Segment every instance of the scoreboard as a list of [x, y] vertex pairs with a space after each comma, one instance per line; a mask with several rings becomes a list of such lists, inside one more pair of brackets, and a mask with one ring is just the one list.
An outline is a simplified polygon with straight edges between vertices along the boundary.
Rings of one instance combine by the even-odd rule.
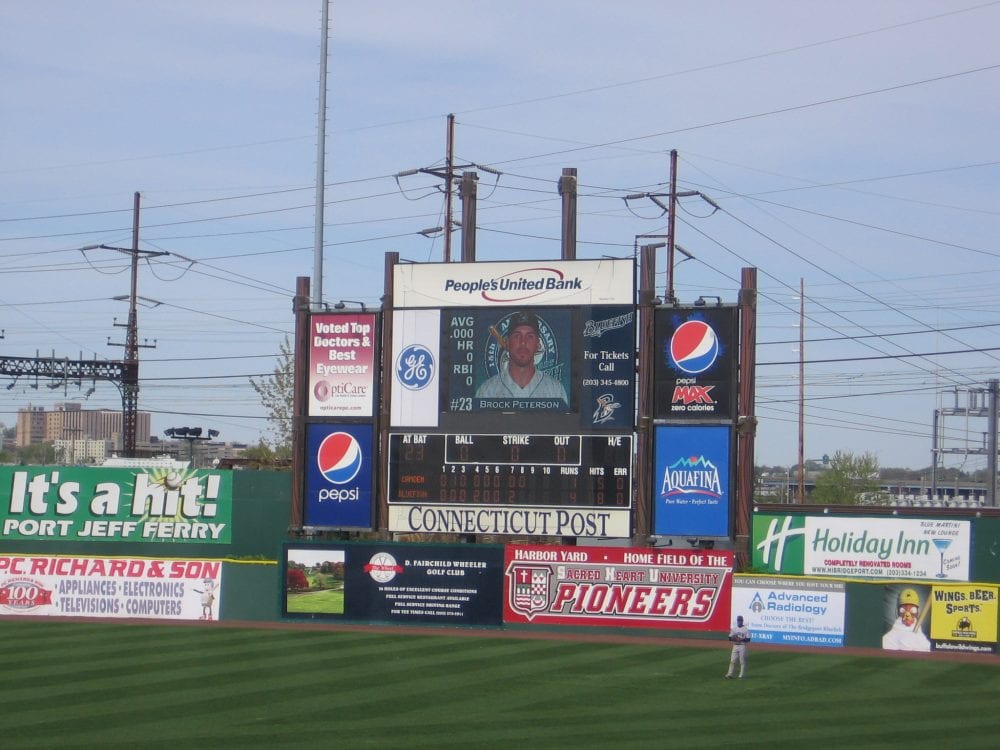
[[390, 434], [389, 451], [389, 502], [532, 505], [540, 504], [560, 506], [629, 507], [631, 502], [632, 436], [606, 435], [429, 434]]
[[636, 310], [634, 306], [634, 263], [633, 259], [531, 263], [419, 264], [396, 267], [392, 337], [392, 372], [386, 484], [390, 531], [628, 537], [631, 532], [635, 399]]

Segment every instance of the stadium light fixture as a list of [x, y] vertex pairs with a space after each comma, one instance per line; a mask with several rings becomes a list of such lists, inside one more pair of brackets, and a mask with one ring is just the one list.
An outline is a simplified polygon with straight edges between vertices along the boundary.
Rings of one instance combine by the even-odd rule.
[[359, 306], [362, 312], [368, 311], [365, 303], [359, 301], [349, 300], [344, 300], [342, 299], [334, 305], [334, 308], [338, 310], [344, 310], [348, 303], [354, 305]]

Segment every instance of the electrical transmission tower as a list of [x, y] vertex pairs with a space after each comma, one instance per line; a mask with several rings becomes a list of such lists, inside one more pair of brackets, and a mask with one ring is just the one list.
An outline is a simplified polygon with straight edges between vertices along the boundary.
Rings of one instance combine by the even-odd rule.
[[[997, 506], [998, 414], [998, 401], [1000, 401], [1000, 381], [990, 380], [986, 388], [954, 389], [954, 406], [935, 409], [933, 417], [931, 495], [937, 495], [937, 470], [944, 454], [975, 455], [985, 455], [987, 459], [987, 493], [989, 505]], [[985, 430], [982, 434], [982, 447], [971, 447], [967, 439], [961, 447], [951, 448], [945, 446], [944, 437], [945, 418], [961, 418], [968, 424], [970, 419], [986, 419]], [[964, 396], [964, 406], [959, 398]]]
[[137, 299], [138, 261], [140, 257], [149, 258], [171, 254], [167, 252], [139, 250], [139, 226], [140, 195], [137, 191], [134, 195], [132, 247], [125, 248], [102, 245], [91, 245], [80, 249], [85, 252], [96, 249], [110, 250], [129, 255], [131, 264], [131, 281], [129, 299], [129, 314], [127, 324], [113, 324], [127, 329], [124, 345], [108, 341], [109, 345], [125, 347], [124, 361], [86, 360], [71, 361], [67, 358], [45, 357], [0, 357], [0, 374], [14, 377], [31, 376], [65, 381], [101, 380], [114, 383], [121, 391], [123, 416], [122, 451], [126, 457], [134, 457], [136, 453], [139, 381], [138, 374], [138, 350], [156, 345], [138, 341]]

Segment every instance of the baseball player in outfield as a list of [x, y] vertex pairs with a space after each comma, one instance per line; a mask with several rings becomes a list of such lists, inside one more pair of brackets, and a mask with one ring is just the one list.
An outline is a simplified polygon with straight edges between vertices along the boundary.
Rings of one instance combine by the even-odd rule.
[[735, 626], [730, 630], [728, 638], [733, 643], [729, 667], [724, 679], [733, 679], [738, 664], [739, 667], [739, 679], [744, 678], [746, 670], [746, 661], [747, 645], [752, 638], [749, 629], [745, 626], [743, 616], [737, 616]]

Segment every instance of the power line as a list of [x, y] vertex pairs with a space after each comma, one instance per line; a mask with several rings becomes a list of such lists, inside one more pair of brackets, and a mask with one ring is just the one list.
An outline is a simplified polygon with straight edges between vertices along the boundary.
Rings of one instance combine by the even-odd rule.
[[[1000, 323], [981, 323], [964, 326], [958, 326], [943, 328], [935, 328], [912, 331], [905, 331], [892, 333], [870, 334], [855, 336], [823, 337], [805, 339], [805, 343], [815, 343], [837, 341], [853, 341], [870, 338], [887, 338], [897, 336], [922, 335], [962, 330], [975, 330], [998, 327]], [[762, 342], [758, 341], [756, 346], [799, 344], [799, 339], [771, 341]]]
[[513, 101], [507, 103], [464, 110], [456, 114], [469, 114], [550, 101], [557, 99], [619, 88], [736, 65], [855, 39], [926, 22], [935, 21], [948, 16], [975, 11], [998, 4], [998, 0], [942, 13], [827, 39], [733, 59], [721, 62], [702, 65], [633, 80], [575, 90], [558, 94]]
[[1000, 258], [1000, 253], [990, 251], [982, 249], [927, 237], [868, 223], [836, 216], [820, 212], [751, 196], [746, 196], [747, 200], [762, 203], [824, 218], [911, 239], [918, 240], [955, 249], [960, 249], [994, 258]]
[[[933, 352], [897, 354], [893, 355], [885, 354], [876, 356], [818, 359], [805, 359], [804, 364], [816, 364], [846, 362], [855, 362], [881, 360], [903, 360], [909, 358], [921, 358], [945, 356], [959, 354], [982, 353], [1000, 351], [1000, 347], [987, 347], [960, 350], [942, 351]], [[765, 363], [757, 362], [758, 366], [782, 365], [799, 364], [799, 359], [781, 362], [769, 362]]]
[[743, 115], [676, 128], [668, 130], [567, 149], [494, 162], [494, 166], [564, 155], [577, 152], [620, 145], [672, 135], [769, 117], [892, 92], [952, 79], [1000, 69], [1000, 63], [933, 76], [932, 77], [815, 101], [773, 109], [767, 111]]

